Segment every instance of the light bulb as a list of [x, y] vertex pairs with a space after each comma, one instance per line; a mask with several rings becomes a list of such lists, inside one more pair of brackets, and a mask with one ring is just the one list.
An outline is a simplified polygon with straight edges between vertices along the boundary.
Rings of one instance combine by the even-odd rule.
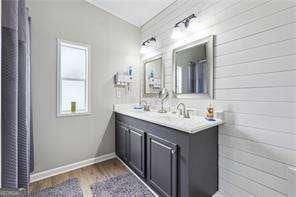
[[152, 49], [156, 49], [157, 47], [157, 41], [152, 41], [149, 43], [149, 47]]
[[140, 51], [141, 54], [145, 54], [149, 52], [149, 47], [145, 45], [142, 45]]
[[171, 38], [174, 39], [178, 39], [182, 37], [183, 37], [184, 33], [183, 35], [183, 29], [179, 26], [175, 26], [172, 33]]
[[198, 18], [192, 18], [189, 23], [189, 27], [188, 28], [190, 32], [197, 32], [200, 28], [200, 24]]

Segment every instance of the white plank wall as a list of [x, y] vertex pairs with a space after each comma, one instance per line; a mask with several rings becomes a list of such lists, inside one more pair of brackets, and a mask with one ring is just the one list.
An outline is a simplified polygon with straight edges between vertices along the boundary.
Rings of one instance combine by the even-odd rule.
[[[270, 197], [284, 197], [288, 195], [288, 167], [296, 167], [296, 0], [256, 0], [252, 1], [244, 0], [239, 1], [231, 0], [177, 0], [176, 2], [151, 20], [142, 27], [142, 37], [143, 41], [155, 35], [158, 42], [156, 51], [163, 54], [165, 70], [165, 87], [172, 89], [172, 50], [177, 47], [208, 35], [216, 35], [215, 47], [214, 90], [215, 99], [214, 104], [217, 109], [222, 108], [225, 112], [225, 124], [219, 128], [219, 190], [227, 197], [243, 197], [247, 196]], [[188, 34], [185, 38], [175, 41], [170, 38], [174, 24], [192, 13], [197, 13], [200, 25], [198, 32]], [[203, 100], [183, 99], [187, 106], [200, 109], [205, 109], [210, 100]]]

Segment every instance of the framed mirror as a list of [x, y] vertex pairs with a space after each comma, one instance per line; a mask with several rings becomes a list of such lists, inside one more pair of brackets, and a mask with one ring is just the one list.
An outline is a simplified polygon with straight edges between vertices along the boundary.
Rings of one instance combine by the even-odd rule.
[[214, 56], [213, 52], [214, 36], [208, 36], [208, 37], [201, 39], [183, 46], [177, 48], [173, 50], [173, 84], [174, 90], [178, 97], [208, 99], [208, 98], [213, 99], [213, 80]]
[[158, 94], [159, 92], [163, 87], [163, 73], [162, 59], [162, 55], [159, 55], [152, 58], [150, 58], [144, 61], [144, 95], [147, 96], [152, 96]]

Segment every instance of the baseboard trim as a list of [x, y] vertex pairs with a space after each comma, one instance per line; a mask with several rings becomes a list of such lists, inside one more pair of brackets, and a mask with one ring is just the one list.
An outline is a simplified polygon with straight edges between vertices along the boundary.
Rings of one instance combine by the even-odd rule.
[[90, 165], [97, 163], [98, 163], [115, 158], [116, 158], [116, 154], [114, 152], [112, 153], [103, 155], [93, 158], [81, 161], [76, 163], [70, 164], [52, 169], [36, 173], [30, 175], [30, 183], [31, 183], [44, 179], [57, 175], [71, 171], [77, 169]]

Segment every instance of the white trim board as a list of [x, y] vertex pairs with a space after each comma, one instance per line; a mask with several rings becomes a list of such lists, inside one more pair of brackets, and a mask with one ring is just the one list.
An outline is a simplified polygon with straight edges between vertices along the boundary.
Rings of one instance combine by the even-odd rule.
[[30, 183], [31, 183], [44, 179], [57, 175], [71, 171], [77, 169], [90, 165], [112, 159], [117, 157], [116, 156], [114, 152], [112, 153], [103, 155], [93, 158], [85, 160], [75, 163], [62, 166], [48, 170], [32, 174], [31, 173], [30, 179]]

